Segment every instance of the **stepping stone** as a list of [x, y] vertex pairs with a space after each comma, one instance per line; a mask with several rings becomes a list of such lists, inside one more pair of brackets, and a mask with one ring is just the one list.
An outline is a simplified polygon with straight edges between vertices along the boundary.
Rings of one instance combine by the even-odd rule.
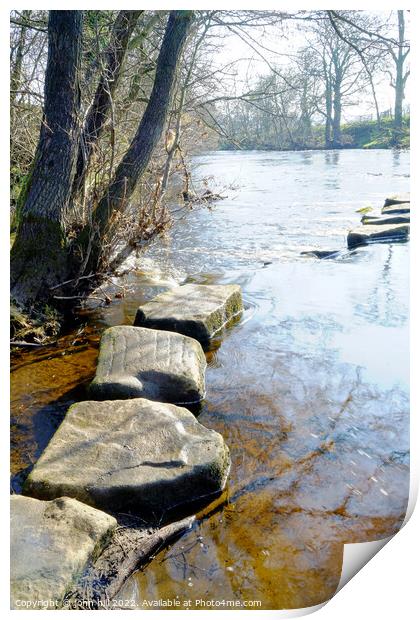
[[141, 514], [163, 519], [168, 511], [177, 507], [183, 507], [199, 499], [210, 498], [224, 489], [230, 465], [229, 451], [221, 435], [202, 426], [189, 410], [174, 405], [142, 399], [113, 401], [85, 401], [73, 405], [24, 484], [24, 493], [43, 499], [50, 499], [64, 494], [106, 511]]
[[18, 495], [11, 495], [11, 565], [10, 569], [11, 581], [11, 609], [18, 609], [58, 609], [62, 607], [63, 598], [68, 590], [72, 588], [86, 568], [90, 560], [95, 558], [101, 551], [117, 525], [117, 521], [111, 516], [71, 498], [63, 497], [48, 502]]
[[381, 211], [383, 215], [388, 214], [409, 213], [410, 213], [410, 203], [408, 202], [403, 202], [405, 203], [401, 203], [389, 206], [384, 206]]
[[206, 359], [200, 344], [194, 339], [175, 333], [130, 326], [118, 326], [107, 329], [102, 335], [96, 375], [89, 388], [90, 396], [99, 400], [143, 397], [152, 400], [181, 404], [190, 404], [199, 402], [205, 395], [205, 377]]
[[178, 332], [195, 338], [202, 344], [206, 346], [214, 335], [219, 331], [234, 317], [240, 314], [243, 310], [241, 290], [239, 285], [205, 285], [187, 284], [161, 294], [149, 302], [139, 307], [135, 319], [135, 325]]
[[385, 199], [384, 205], [385, 207], [387, 206], [394, 205], [402, 203], [410, 202], [410, 194], [409, 192], [401, 194], [395, 195], [390, 196]]
[[361, 245], [377, 242], [405, 241], [409, 239], [410, 224], [398, 224], [387, 226], [382, 225], [378, 226], [374, 226], [368, 224], [360, 227], [349, 232], [347, 239], [348, 247], [351, 248]]
[[382, 217], [364, 216], [361, 221], [365, 225], [384, 225], [399, 224], [403, 223], [410, 224], [410, 214], [408, 213], [406, 214], [402, 214], [398, 215], [398, 214]]

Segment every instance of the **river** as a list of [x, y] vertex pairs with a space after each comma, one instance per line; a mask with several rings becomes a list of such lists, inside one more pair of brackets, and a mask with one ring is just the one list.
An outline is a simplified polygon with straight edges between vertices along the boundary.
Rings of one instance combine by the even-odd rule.
[[[361, 206], [380, 207], [386, 195], [409, 190], [409, 153], [383, 150], [290, 152], [214, 152], [195, 158], [194, 180], [212, 177], [225, 197], [211, 208], [196, 208], [176, 223], [166, 237], [155, 242], [140, 261], [141, 267], [128, 277], [129, 294], [108, 307], [83, 312], [78, 329], [63, 336], [55, 347], [16, 354], [12, 363], [12, 487], [17, 491], [71, 403], [83, 397], [83, 389], [94, 373], [99, 335], [105, 326], [132, 322], [138, 304], [171, 285], [186, 281], [201, 283], [237, 283], [242, 286], [246, 310], [242, 319], [228, 330], [208, 354], [207, 398], [198, 417], [201, 423], [222, 433], [231, 451], [232, 465], [228, 488], [220, 500], [202, 514], [195, 527], [167, 549], [160, 552], [147, 567], [130, 578], [123, 593], [135, 597], [138, 608], [155, 599], [195, 600], [260, 601], [262, 610], [312, 606], [332, 596], [340, 579], [343, 543], [376, 540], [396, 532], [404, 519], [409, 487], [409, 337], [408, 333], [409, 275], [409, 243], [379, 244], [346, 251], [346, 232], [359, 224]], [[321, 260], [300, 252], [313, 249], [343, 250], [333, 258]]]

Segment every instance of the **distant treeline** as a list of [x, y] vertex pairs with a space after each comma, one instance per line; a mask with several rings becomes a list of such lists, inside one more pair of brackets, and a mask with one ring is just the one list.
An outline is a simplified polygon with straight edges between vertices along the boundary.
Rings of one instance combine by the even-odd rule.
[[[384, 149], [395, 148], [395, 130], [393, 117], [389, 116], [381, 119], [380, 125], [376, 120], [363, 120], [346, 123], [341, 125], [341, 145], [333, 148], [376, 149]], [[296, 142], [283, 135], [281, 140], [275, 140], [276, 136], [267, 137], [259, 133], [251, 138], [245, 137], [241, 142], [240, 147], [227, 140], [221, 139], [218, 148], [222, 150], [235, 150], [239, 148], [246, 150], [306, 150], [331, 148], [325, 146], [324, 126], [320, 124], [312, 127], [305, 141]], [[397, 148], [410, 148], [410, 115], [404, 115]]]

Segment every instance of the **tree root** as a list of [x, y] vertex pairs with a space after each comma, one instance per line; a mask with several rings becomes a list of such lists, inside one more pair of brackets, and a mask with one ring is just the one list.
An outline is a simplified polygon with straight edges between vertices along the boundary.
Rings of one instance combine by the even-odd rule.
[[145, 524], [140, 525], [138, 520], [134, 521], [133, 517], [125, 518], [119, 515], [119, 524], [106, 547], [96, 560], [92, 562], [79, 581], [75, 590], [67, 593], [62, 607], [66, 609], [111, 609], [115, 603], [115, 599], [127, 578], [138, 568], [151, 560], [154, 554], [164, 547], [173, 539], [186, 530], [191, 528], [195, 520], [193, 516], [171, 523], [160, 528], [150, 527]]

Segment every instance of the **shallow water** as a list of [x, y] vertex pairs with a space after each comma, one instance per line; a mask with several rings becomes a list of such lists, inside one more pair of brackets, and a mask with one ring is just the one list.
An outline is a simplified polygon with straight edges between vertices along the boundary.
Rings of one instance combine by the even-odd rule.
[[[207, 397], [199, 416], [200, 422], [222, 433], [231, 450], [232, 468], [227, 491], [211, 509], [204, 511], [196, 526], [129, 580], [125, 588], [126, 597], [135, 596], [139, 608], [156, 599], [192, 599], [191, 607], [205, 608], [196, 599], [211, 601], [260, 601], [264, 610], [316, 605], [332, 595], [340, 578], [343, 543], [380, 539], [396, 531], [404, 518], [409, 481], [408, 314], [408, 244], [377, 244], [347, 252], [345, 242], [347, 230], [359, 224], [360, 216], [355, 210], [370, 204], [378, 210], [387, 194], [409, 190], [409, 154], [386, 151], [346, 151], [328, 152], [216, 152], [197, 158], [194, 179], [213, 176], [219, 184], [238, 188], [218, 191], [228, 197], [208, 209], [196, 209], [174, 226], [166, 238], [154, 244], [141, 261], [142, 270], [127, 278], [131, 293], [108, 308], [85, 313], [80, 333], [63, 337], [56, 347], [18, 355], [12, 377], [12, 453], [13, 487], [18, 490], [27, 470], [39, 455], [71, 402], [84, 397], [83, 386], [94, 374], [98, 338], [105, 324], [131, 323], [138, 303], [181, 281], [241, 284], [247, 309], [242, 320], [228, 330], [208, 355]], [[342, 251], [334, 258], [320, 260], [299, 252], [316, 248]]]

